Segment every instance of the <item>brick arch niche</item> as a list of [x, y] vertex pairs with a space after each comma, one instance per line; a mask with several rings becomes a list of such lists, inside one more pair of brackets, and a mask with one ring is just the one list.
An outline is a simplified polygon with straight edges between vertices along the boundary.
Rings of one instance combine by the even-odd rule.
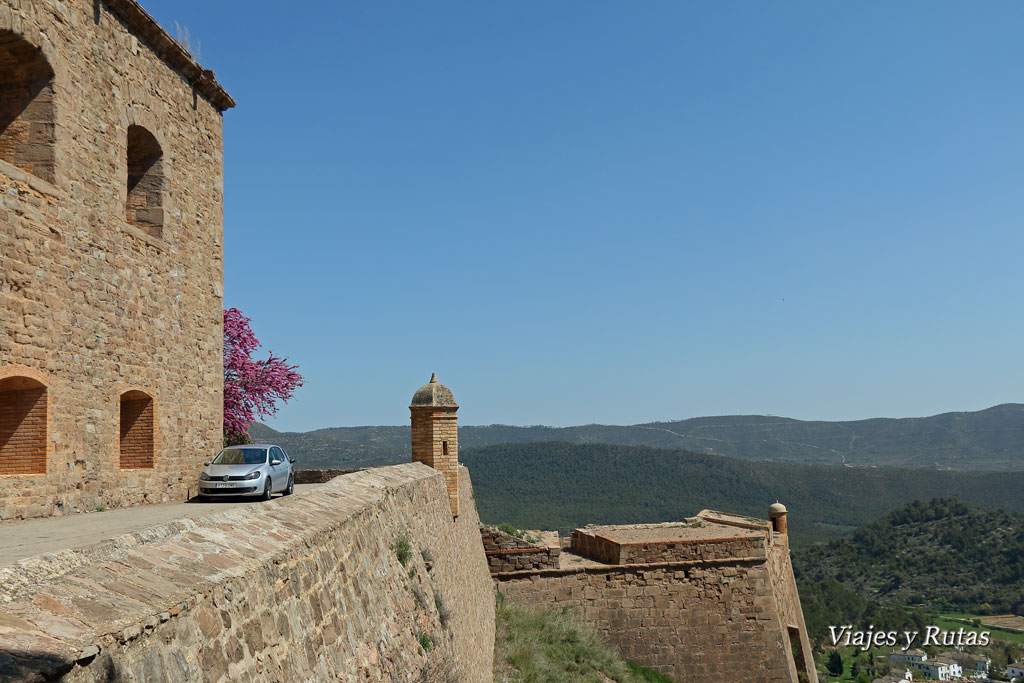
[[15, 375], [0, 379], [0, 475], [46, 474], [47, 461], [48, 412], [47, 408], [48, 392], [45, 384], [31, 377]]
[[0, 30], [0, 159], [51, 183], [55, 182], [55, 143], [56, 129], [54, 97], [54, 72], [44, 55], [39, 49], [13, 32]]
[[152, 397], [142, 391], [132, 390], [120, 394], [120, 468], [125, 469], [151, 469], [154, 465], [155, 437], [155, 403]]
[[140, 125], [129, 125], [127, 136], [127, 176], [126, 221], [154, 237], [161, 237], [164, 223], [163, 200], [164, 187], [163, 152], [157, 139], [150, 131]]

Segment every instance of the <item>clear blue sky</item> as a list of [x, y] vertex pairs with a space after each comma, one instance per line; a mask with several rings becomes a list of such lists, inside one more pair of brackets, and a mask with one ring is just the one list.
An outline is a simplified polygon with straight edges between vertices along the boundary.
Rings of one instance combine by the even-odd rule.
[[410, 395], [434, 372], [456, 392], [462, 424], [629, 423], [716, 414], [769, 413], [813, 420], [922, 415], [1024, 400], [1024, 267], [1024, 40], [1024, 4], [1018, 2], [784, 3], [736, 2], [254, 2], [144, 0], [145, 7], [173, 33], [175, 20], [201, 42], [201, 59], [239, 103], [225, 114], [225, 304], [243, 309], [265, 346], [299, 364], [308, 382], [270, 425], [287, 431], [346, 425], [407, 423]]

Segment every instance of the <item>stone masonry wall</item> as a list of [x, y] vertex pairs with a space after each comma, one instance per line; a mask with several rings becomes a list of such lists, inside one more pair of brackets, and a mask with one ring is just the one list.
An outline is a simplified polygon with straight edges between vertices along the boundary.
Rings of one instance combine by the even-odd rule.
[[356, 468], [354, 469], [315, 469], [311, 470], [297, 469], [294, 472], [294, 484], [324, 483], [338, 476], [362, 471], [366, 468]]
[[444, 473], [449, 493], [452, 515], [459, 516], [458, 473], [458, 434], [456, 409], [445, 407], [411, 407], [411, 436], [412, 458], [414, 462], [421, 462]]
[[779, 608], [781, 620], [786, 628], [791, 646], [795, 653], [797, 669], [804, 671], [809, 680], [815, 680], [813, 656], [792, 567], [787, 536], [782, 534], [772, 534], [773, 540], [768, 555], [768, 570]]
[[[460, 467], [463, 514], [453, 522], [443, 475], [420, 464], [413, 463], [347, 474], [315, 489], [265, 504], [241, 507], [132, 534], [101, 547], [27, 559], [0, 571], [0, 680], [42, 674], [74, 681], [286, 681], [491, 681], [494, 637], [494, 592], [482, 550], [469, 473]], [[411, 551], [403, 566], [396, 544], [405, 539]]]
[[503, 532], [493, 527], [480, 527], [481, 538], [490, 571], [494, 573], [534, 569], [558, 568], [561, 551], [559, 546], [541, 546]]
[[[760, 558], [670, 563], [647, 565], [588, 566], [567, 570], [512, 573], [496, 577], [498, 588], [512, 604], [568, 608], [576, 617], [601, 632], [627, 660], [634, 661], [688, 683], [718, 683], [722, 681], [743, 681], [747, 683], [797, 683], [797, 672], [775, 590], [764, 555]], [[812, 669], [809, 681], [817, 681]]]
[[621, 548], [619, 544], [598, 534], [590, 533], [577, 529], [572, 532], [571, 539], [571, 547], [575, 552], [605, 563], [614, 564], [619, 564]]
[[572, 532], [572, 548], [574, 552], [611, 564], [644, 564], [679, 561], [721, 559], [765, 554], [764, 541], [760, 535], [747, 538], [727, 538], [733, 534], [723, 529], [723, 538], [680, 539], [662, 542], [619, 542], [585, 529], [577, 529]]
[[[125, 0], [98, 2], [91, 0], [5, 0], [0, 5], [0, 64], [22, 63], [32, 68], [13, 85], [1, 77], [0, 126], [18, 116], [7, 128], [9, 148], [0, 149], [0, 377], [39, 376], [47, 391], [46, 462], [30, 474], [0, 470], [0, 520], [55, 515], [186, 498], [204, 460], [214, 454], [221, 440], [222, 372], [222, 115], [197, 86], [149, 47], [155, 35], [141, 36], [113, 10], [133, 6]], [[152, 234], [127, 222], [128, 127], [141, 126], [151, 133], [161, 148], [162, 228]], [[135, 389], [155, 400], [155, 432], [161, 436], [152, 463], [129, 458], [122, 468], [120, 442], [120, 395]], [[51, 79], [26, 109], [21, 107], [46, 79]]]
[[622, 544], [620, 559], [620, 564], [637, 564], [692, 560], [698, 559], [702, 560], [721, 559], [732, 557], [757, 555], [764, 552], [764, 542], [762, 538], [724, 539], [713, 542], [706, 540], [682, 540], [660, 544]]

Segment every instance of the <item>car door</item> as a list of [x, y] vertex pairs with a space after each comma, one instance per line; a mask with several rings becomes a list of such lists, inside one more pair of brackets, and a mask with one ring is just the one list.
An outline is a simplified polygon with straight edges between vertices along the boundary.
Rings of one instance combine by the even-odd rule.
[[286, 457], [283, 452], [279, 447], [273, 446], [271, 450], [270, 458], [271, 462], [275, 461], [279, 461], [279, 465], [271, 465], [272, 479], [273, 483], [272, 490], [274, 492], [282, 491], [287, 487], [288, 477], [288, 473], [286, 467]]
[[282, 448], [280, 448], [283, 456], [282, 462], [287, 466], [286, 470], [289, 478], [294, 478], [294, 464], [295, 460]]
[[282, 490], [287, 489], [288, 482], [291, 478], [293, 473], [292, 470], [291, 459], [282, 447], [277, 447], [281, 462], [279, 469], [282, 475]]

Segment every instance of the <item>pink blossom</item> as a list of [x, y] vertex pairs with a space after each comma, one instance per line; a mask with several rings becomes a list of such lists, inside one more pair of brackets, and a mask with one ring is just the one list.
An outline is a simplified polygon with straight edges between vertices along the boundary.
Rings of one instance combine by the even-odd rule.
[[291, 398], [295, 389], [303, 384], [303, 378], [295, 371], [298, 366], [288, 365], [285, 359], [276, 356], [271, 352], [266, 360], [254, 360], [251, 355], [261, 345], [249, 327], [250, 319], [246, 317], [236, 308], [224, 310], [224, 432], [226, 440], [234, 442], [245, 436], [249, 428], [256, 420], [270, 417], [276, 413], [278, 401], [285, 402]]

